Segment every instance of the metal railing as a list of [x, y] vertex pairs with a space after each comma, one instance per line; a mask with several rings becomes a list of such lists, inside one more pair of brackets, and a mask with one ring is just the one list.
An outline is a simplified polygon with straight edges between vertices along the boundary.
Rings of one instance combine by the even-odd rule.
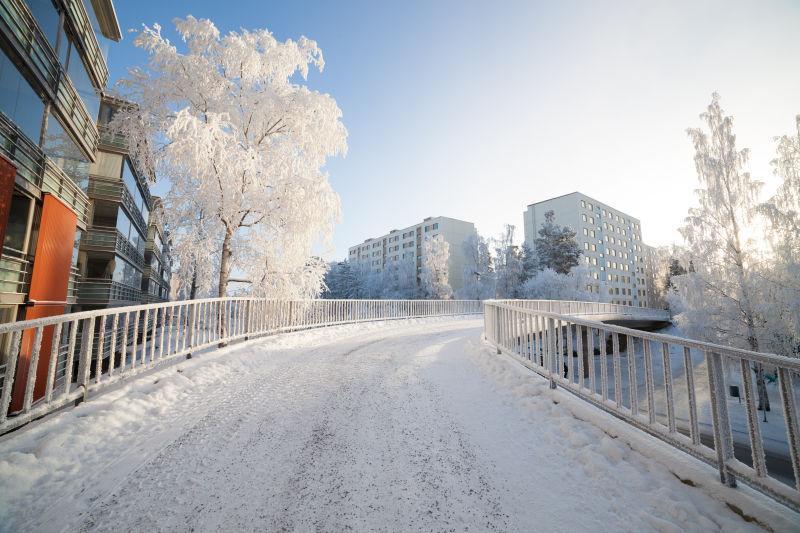
[[666, 310], [600, 302], [549, 300], [492, 300], [493, 302], [512, 305], [526, 309], [575, 316], [595, 316], [601, 319], [615, 320], [640, 320], [667, 321], [671, 319], [670, 312]]
[[[575, 302], [553, 302], [554, 311], [535, 309], [546, 305], [511, 301], [485, 301], [484, 306], [485, 338], [499, 350], [512, 355], [534, 371], [549, 380], [553, 389], [558, 385], [582, 399], [716, 467], [723, 483], [735, 487], [737, 478], [795, 509], [800, 509], [800, 448], [797, 411], [799, 359], [744, 350], [672, 336], [620, 327], [577, 316], [599, 312], [612, 304], [593, 304], [587, 307]], [[757, 401], [764, 400], [777, 387], [781, 404], [771, 407], [769, 423], [758, 420], [768, 412], [758, 408]], [[648, 310], [634, 307], [623, 310], [637, 317], [645, 316]], [[754, 378], [766, 375], [774, 378], [773, 384]]]
[[[30, 257], [19, 252], [19, 257], [4, 253], [0, 254], [0, 293], [9, 294], [17, 294], [22, 295], [27, 294], [29, 289], [32, 263]], [[12, 252], [8, 248], [6, 252]]]
[[142, 293], [139, 287], [134, 287], [119, 282], [104, 278], [85, 278], [78, 283], [78, 303], [85, 305], [109, 304], [118, 305], [130, 305], [135, 302], [142, 302]]
[[120, 232], [115, 227], [99, 226], [92, 226], [82, 238], [82, 246], [86, 249], [117, 252], [122, 255], [135, 265], [141, 269], [144, 265], [144, 255]]
[[166, 361], [231, 342], [279, 332], [366, 321], [482, 313], [482, 302], [451, 300], [273, 300], [246, 298], [217, 298], [142, 305], [81, 312], [0, 325], [0, 337], [10, 336], [10, 351], [5, 360], [6, 370], [0, 395], [0, 435], [77, 400], [84, 399], [94, 391]]

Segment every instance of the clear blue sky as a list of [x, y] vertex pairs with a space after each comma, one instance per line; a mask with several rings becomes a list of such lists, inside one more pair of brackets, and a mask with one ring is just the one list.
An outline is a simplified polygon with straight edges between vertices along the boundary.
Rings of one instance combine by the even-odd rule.
[[125, 74], [127, 67], [145, 62], [144, 54], [134, 48], [128, 29], [158, 21], [173, 38], [171, 19], [189, 14], [213, 20], [220, 30], [267, 28], [280, 39], [306, 36], [319, 42], [326, 60], [325, 72], [310, 76], [309, 86], [335, 96], [349, 131], [349, 154], [327, 165], [331, 180], [342, 201], [343, 213], [329, 258], [344, 257], [348, 246], [394, 228], [409, 225], [428, 215], [442, 215], [474, 221], [483, 235], [498, 234], [505, 222], [516, 225], [522, 237], [522, 213], [527, 204], [577, 189], [642, 219], [644, 241], [658, 245], [680, 240], [676, 230], [692, 202], [696, 179], [686, 127], [695, 126], [714, 89], [721, 93], [725, 110], [734, 115], [739, 144], [752, 148], [752, 173], [767, 181], [767, 192], [775, 188], [768, 161], [773, 157], [773, 136], [793, 131], [794, 115], [800, 113], [800, 1], [741, 1], [611, 2], [486, 2], [462, 1], [352, 2], [186, 1], [117, 0], [116, 5], [124, 40], [112, 46], [109, 58], [112, 82]]

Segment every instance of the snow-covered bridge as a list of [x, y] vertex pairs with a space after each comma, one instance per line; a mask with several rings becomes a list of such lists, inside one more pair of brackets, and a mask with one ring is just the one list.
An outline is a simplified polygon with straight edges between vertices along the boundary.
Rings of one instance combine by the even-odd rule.
[[[158, 331], [132, 352], [141, 357], [135, 370], [121, 361], [97, 374], [87, 370], [91, 383], [107, 383], [105, 391], [78, 406], [56, 412], [0, 439], [0, 529], [9, 530], [424, 530], [577, 531], [603, 528], [624, 530], [757, 530], [760, 524], [786, 531], [798, 524], [798, 514], [750, 490], [727, 488], [709, 466], [596, 408], [517, 363], [521, 352], [518, 331], [512, 336], [494, 337], [484, 318], [473, 315], [368, 322], [289, 332], [202, 353], [202, 346], [215, 346], [213, 313], [198, 311], [213, 327], [194, 329], [195, 358], [176, 357], [174, 365], [151, 365], [185, 349], [169, 313], [152, 321], [173, 334], [165, 348], [153, 348], [164, 334]], [[505, 351], [501, 356], [483, 337], [485, 332]], [[226, 309], [226, 330], [238, 326]], [[50, 401], [64, 392], [55, 387]]]

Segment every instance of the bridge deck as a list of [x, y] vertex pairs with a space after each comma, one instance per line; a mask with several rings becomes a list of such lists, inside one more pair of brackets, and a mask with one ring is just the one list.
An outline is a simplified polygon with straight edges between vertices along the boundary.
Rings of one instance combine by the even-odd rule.
[[233, 347], [138, 378], [72, 409], [6, 436], [0, 443], [0, 524], [12, 530], [302, 530], [479, 531], [698, 530], [757, 530], [719, 501], [728, 498], [752, 514], [741, 494], [717, 484], [713, 472], [695, 479], [696, 489], [684, 484], [664, 466], [631, 449], [622, 438], [613, 438], [596, 424], [606, 415], [598, 412], [591, 423], [575, 417], [567, 395], [547, 390], [547, 383], [481, 345], [482, 320], [447, 320], [347, 326], [278, 336], [246, 346]]

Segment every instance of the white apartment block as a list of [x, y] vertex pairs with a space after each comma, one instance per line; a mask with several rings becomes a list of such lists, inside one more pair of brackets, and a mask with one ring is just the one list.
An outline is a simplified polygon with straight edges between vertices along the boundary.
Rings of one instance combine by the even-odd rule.
[[387, 234], [380, 237], [366, 239], [363, 243], [348, 248], [348, 262], [380, 272], [391, 262], [406, 261], [413, 261], [416, 265], [418, 276], [422, 266], [423, 254], [423, 243], [425, 238], [440, 235], [449, 245], [449, 282], [454, 294], [462, 285], [465, 259], [462, 244], [469, 236], [476, 233], [474, 223], [441, 216], [439, 217], [427, 217], [421, 222], [403, 229], [393, 229]]
[[528, 205], [524, 214], [524, 226], [525, 242], [535, 251], [535, 239], [548, 211], [554, 211], [556, 224], [572, 228], [582, 252], [581, 260], [588, 266], [595, 281], [588, 289], [598, 293], [613, 303], [642, 307], [646, 307], [648, 302], [646, 284], [644, 245], [642, 241], [640, 221], [630, 215], [578, 192], [576, 192]]

